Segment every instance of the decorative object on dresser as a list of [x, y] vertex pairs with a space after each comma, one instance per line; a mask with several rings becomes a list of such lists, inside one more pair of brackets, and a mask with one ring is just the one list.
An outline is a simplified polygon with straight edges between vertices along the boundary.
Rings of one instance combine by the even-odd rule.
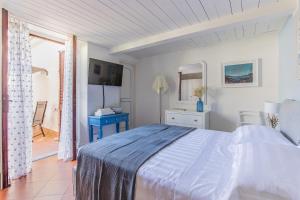
[[269, 101], [266, 101], [264, 104], [264, 111], [265, 115], [266, 125], [275, 129], [277, 129], [279, 125], [279, 117], [278, 117], [280, 105], [281, 104]]
[[237, 62], [223, 63], [222, 66], [222, 81], [223, 87], [254, 87], [259, 85], [258, 64], [259, 63], [255, 60], [252, 60], [248, 61], [243, 61]]
[[208, 129], [209, 127], [209, 111], [199, 112], [192, 111], [174, 110], [166, 110], [165, 113], [165, 123], [169, 125], [173, 125], [189, 127], [193, 127], [203, 129]]
[[162, 75], [157, 75], [153, 83], [153, 86], [152, 87], [155, 92], [159, 95], [159, 106], [160, 120], [160, 124], [162, 121], [162, 117], [161, 119], [162, 111], [162, 104], [161, 106], [162, 102], [161, 103], [162, 99], [162, 94], [164, 94], [168, 89], [168, 85], [166, 80], [164, 76]]
[[199, 112], [203, 112], [204, 108], [204, 104], [201, 98], [202, 98], [204, 92], [205, 92], [203, 87], [202, 86], [197, 88], [194, 90], [194, 96], [198, 97], [199, 98], [196, 104], [196, 111]]

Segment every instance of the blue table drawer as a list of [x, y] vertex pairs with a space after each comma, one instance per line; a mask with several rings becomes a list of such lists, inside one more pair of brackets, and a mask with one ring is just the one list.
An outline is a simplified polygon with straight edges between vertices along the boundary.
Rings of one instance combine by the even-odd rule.
[[89, 118], [89, 125], [99, 125], [100, 123], [100, 119], [98, 118]]
[[124, 116], [116, 118], [116, 122], [120, 122], [128, 120], [128, 116]]
[[100, 123], [103, 125], [112, 124], [116, 123], [116, 119], [114, 118], [103, 118], [105, 119], [100, 119]]

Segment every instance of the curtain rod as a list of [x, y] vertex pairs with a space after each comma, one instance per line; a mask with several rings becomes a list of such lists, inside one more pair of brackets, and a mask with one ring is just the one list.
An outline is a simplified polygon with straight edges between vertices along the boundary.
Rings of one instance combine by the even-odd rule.
[[31, 33], [30, 32], [30, 36], [33, 37], [45, 40], [56, 43], [64, 45], [66, 44], [63, 42], [52, 39], [45, 37], [41, 36]]

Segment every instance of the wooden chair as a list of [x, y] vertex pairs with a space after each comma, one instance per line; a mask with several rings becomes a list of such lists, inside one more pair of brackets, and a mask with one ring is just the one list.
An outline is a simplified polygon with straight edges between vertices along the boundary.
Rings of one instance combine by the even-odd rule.
[[264, 117], [262, 112], [256, 111], [239, 111], [239, 126], [248, 125], [263, 125], [264, 123]]
[[[45, 133], [44, 133], [42, 125], [44, 118], [45, 113], [47, 105], [47, 101], [38, 101], [36, 105], [36, 107], [33, 119], [32, 127], [34, 127], [39, 126], [41, 131], [41, 133], [45, 138]], [[39, 133], [38, 135], [34, 135], [33, 137], [40, 135]]]

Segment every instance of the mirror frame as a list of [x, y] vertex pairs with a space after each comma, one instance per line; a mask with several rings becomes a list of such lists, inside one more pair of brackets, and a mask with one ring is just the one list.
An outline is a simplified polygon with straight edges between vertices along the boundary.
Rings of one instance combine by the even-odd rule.
[[[205, 61], [199, 61], [201, 62], [190, 64], [186, 64], [189, 65], [199, 65], [203, 67], [202, 74], [202, 84], [204, 87], [205, 92], [204, 93], [203, 97], [203, 101], [206, 106], [207, 102], [207, 65]], [[196, 102], [196, 100], [179, 100], [179, 87], [181, 86], [179, 82], [180, 81], [178, 77], [177, 90], [178, 99], [177, 97], [177, 103], [183, 105], [188, 105], [195, 104]], [[183, 66], [185, 65], [180, 65]]]

